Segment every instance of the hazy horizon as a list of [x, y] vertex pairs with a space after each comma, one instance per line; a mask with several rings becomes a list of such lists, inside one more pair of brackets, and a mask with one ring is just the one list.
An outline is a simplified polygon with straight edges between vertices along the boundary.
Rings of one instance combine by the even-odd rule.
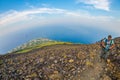
[[120, 4], [119, 6], [120, 0], [0, 0], [0, 33], [1, 31], [0, 38], [0, 54], [6, 53], [8, 51], [32, 39], [41, 38], [47, 38], [55, 40], [66, 41], [76, 43], [93, 43], [105, 37], [110, 34], [114, 37], [119, 37], [120, 35]]

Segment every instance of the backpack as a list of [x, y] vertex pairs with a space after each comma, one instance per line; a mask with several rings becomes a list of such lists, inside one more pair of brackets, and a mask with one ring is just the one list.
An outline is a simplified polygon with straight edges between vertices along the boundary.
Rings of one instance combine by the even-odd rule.
[[[105, 39], [105, 45], [107, 45], [107, 43], [108, 39]], [[111, 40], [110, 41], [110, 47], [112, 44], [113, 39]]]
[[[100, 46], [103, 47], [102, 45], [102, 41], [106, 40], [105, 41], [105, 45], [107, 45], [107, 41], [108, 39], [107, 38], [103, 38], [100, 42]], [[110, 42], [110, 47], [112, 44], [113, 38]]]

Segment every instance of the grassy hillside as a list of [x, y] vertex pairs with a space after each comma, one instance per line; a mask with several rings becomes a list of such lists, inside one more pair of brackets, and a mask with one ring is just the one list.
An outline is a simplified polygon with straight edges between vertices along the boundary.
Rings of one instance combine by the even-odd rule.
[[37, 39], [29, 41], [29, 42], [17, 47], [18, 48], [13, 49], [10, 53], [16, 53], [16, 54], [20, 53], [24, 53], [32, 51], [32, 50], [41, 48], [47, 46], [57, 45], [60, 44], [58, 45], [63, 44], [73, 44], [69, 42], [64, 42], [51, 40], [42, 38], [41, 39]]

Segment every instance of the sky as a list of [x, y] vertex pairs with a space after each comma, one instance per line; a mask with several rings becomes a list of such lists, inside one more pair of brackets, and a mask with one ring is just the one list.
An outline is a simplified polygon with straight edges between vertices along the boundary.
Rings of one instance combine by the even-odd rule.
[[110, 34], [114, 37], [116, 37], [120, 36], [120, 0], [0, 0], [0, 54], [6, 53], [12, 49], [30, 40], [35, 38], [44, 37], [53, 39], [57, 40], [75, 42], [92, 43]]

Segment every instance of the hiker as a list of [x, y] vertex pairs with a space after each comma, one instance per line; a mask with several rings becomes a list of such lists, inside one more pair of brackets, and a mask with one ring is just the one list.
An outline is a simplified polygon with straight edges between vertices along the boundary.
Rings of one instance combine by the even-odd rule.
[[115, 46], [114, 41], [114, 39], [113, 41], [111, 34], [110, 36], [109, 34], [107, 39], [105, 38], [101, 41], [102, 51], [103, 51], [101, 57], [102, 58], [106, 60], [107, 60], [107, 59], [111, 53], [110, 52]]

